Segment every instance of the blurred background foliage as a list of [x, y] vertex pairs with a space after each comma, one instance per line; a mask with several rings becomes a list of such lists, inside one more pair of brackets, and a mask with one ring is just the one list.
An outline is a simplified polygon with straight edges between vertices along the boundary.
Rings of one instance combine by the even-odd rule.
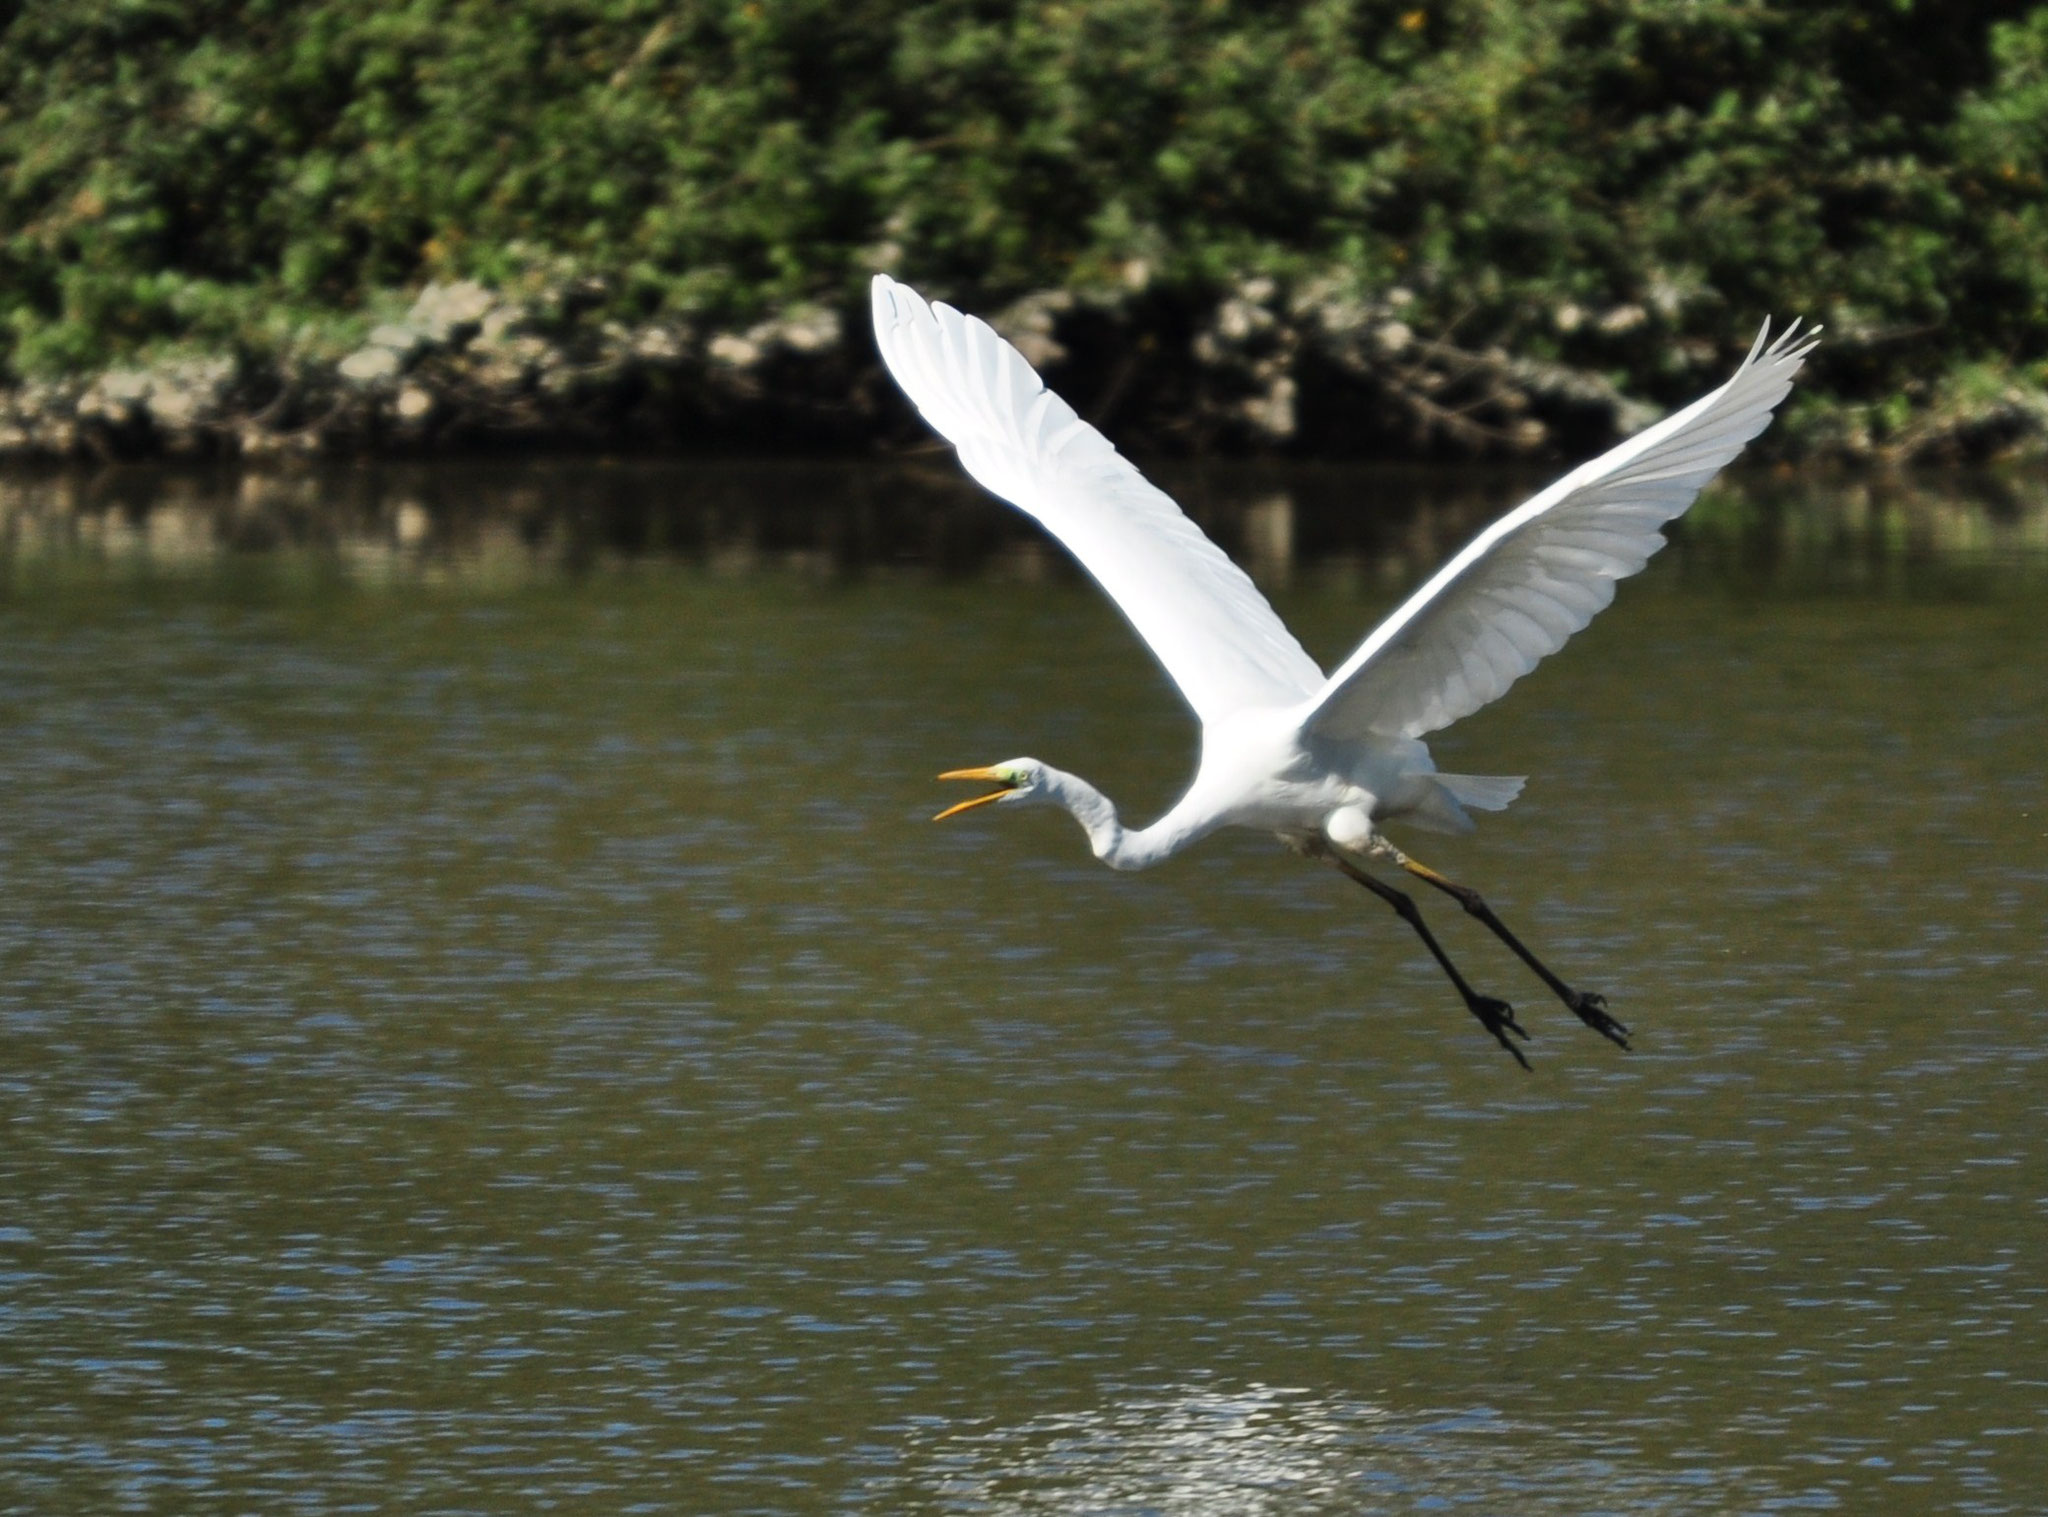
[[1631, 393], [1666, 402], [1695, 392], [1763, 315], [1803, 312], [1831, 329], [1814, 393], [1894, 432], [1940, 405], [1988, 404], [2048, 381], [2048, 9], [2000, 0], [625, 0], [20, 0], [0, 12], [0, 369], [19, 382], [179, 346], [257, 355], [352, 340], [384, 293], [465, 277], [497, 289], [574, 290], [612, 320], [737, 325], [801, 301], [856, 313], [866, 275], [881, 266], [982, 310], [1050, 289], [1140, 303], [1168, 328], [1252, 281], [1332, 299], [1397, 300], [1414, 328], [1597, 370]]

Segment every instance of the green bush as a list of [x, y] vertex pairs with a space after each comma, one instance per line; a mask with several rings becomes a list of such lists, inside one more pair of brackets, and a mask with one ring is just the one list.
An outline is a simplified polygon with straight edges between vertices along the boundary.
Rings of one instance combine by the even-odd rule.
[[2048, 352], [2048, 6], [2021, 13], [2007, 0], [679, 0], [20, 0], [0, 36], [0, 359], [16, 377], [78, 370], [167, 342], [267, 352], [345, 343], [387, 292], [450, 276], [534, 290], [580, 280], [611, 315], [735, 322], [802, 298], [849, 305], [878, 263], [982, 306], [1046, 287], [1134, 289], [1192, 311], [1246, 277], [1413, 294], [1417, 324], [1603, 369], [1640, 394], [1684, 395], [1765, 312], [1817, 316], [1834, 330], [1818, 385], [1874, 427], [1899, 425], [1889, 406], [1932, 404], [1945, 374], [1988, 365], [2038, 384]]

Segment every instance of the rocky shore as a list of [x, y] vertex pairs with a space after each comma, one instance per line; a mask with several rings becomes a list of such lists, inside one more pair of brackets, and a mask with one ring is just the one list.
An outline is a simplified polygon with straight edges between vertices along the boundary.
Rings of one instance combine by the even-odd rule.
[[[806, 304], [737, 331], [658, 322], [634, 327], [601, 316], [603, 290], [569, 287], [534, 299], [459, 282], [425, 286], [396, 319], [377, 324], [353, 348], [263, 356], [183, 353], [66, 380], [38, 380], [0, 391], [0, 460], [417, 456], [501, 447], [742, 454], [857, 452], [922, 438], [888, 392], [857, 314]], [[1055, 290], [1021, 300], [990, 318], [1081, 410], [1138, 451], [1397, 459], [1582, 457], [1655, 420], [1662, 408], [1621, 391], [1602, 371], [1540, 361], [1415, 328], [1409, 295], [1398, 287], [1368, 301], [1317, 286], [1285, 293], [1268, 279], [1250, 279], [1196, 318], [1149, 297], [1142, 278], [1093, 298]], [[2000, 379], [1920, 405], [1908, 422], [1874, 429], [1867, 413], [1814, 399], [1764, 441], [1770, 456], [1889, 463], [1973, 461], [2048, 453], [2048, 393]], [[1700, 394], [1726, 374], [1734, 351], [1676, 345], [1664, 365]], [[1561, 331], [1586, 323], [1618, 340], [1652, 320], [1641, 308], [1552, 313]]]

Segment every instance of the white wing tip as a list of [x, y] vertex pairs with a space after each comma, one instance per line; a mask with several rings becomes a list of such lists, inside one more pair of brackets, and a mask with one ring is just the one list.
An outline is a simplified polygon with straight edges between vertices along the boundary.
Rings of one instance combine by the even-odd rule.
[[1818, 346], [1824, 327], [1818, 323], [1802, 330], [1804, 317], [1796, 317], [1773, 339], [1771, 335], [1771, 319], [1766, 317], [1741, 368], [1746, 368], [1757, 361], [1760, 356], [1775, 366], [1790, 364], [1795, 368]]
[[876, 273], [871, 281], [871, 300], [874, 324], [878, 335], [884, 334], [891, 328], [913, 319], [924, 303], [914, 290], [883, 273]]

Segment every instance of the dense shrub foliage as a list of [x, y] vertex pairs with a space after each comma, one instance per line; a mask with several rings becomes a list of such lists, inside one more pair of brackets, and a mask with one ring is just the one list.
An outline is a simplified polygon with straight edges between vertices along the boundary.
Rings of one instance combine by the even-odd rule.
[[735, 325], [802, 299], [850, 309], [878, 265], [985, 308], [1049, 287], [1143, 301], [1169, 327], [1252, 280], [1373, 300], [1397, 289], [1415, 329], [1587, 367], [1660, 401], [1691, 392], [1766, 311], [1824, 319], [1834, 334], [1815, 389], [1859, 427], [1902, 433], [1939, 408], [1985, 404], [2048, 379], [2048, 8], [1996, 0], [667, 0], [17, 0], [0, 38], [0, 364], [15, 379], [69, 372], [168, 345], [262, 354], [351, 340], [388, 292], [464, 276], [497, 288], [571, 290], [621, 320]]

